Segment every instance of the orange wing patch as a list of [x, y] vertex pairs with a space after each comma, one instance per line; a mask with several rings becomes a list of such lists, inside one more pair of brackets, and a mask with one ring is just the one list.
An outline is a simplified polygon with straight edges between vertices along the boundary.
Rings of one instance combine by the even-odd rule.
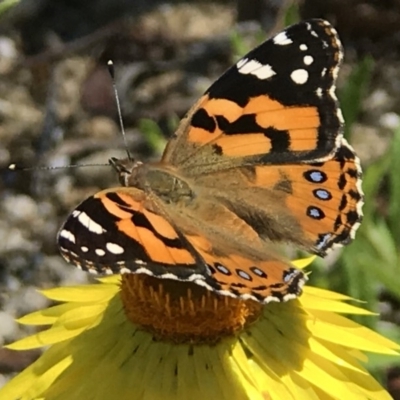
[[282, 197], [282, 201], [288, 213], [299, 223], [303, 233], [303, 245], [318, 254], [324, 255], [327, 249], [336, 245], [346, 245], [353, 239], [356, 231], [362, 219], [362, 213], [363, 195], [361, 187], [361, 172], [358, 159], [349, 145], [344, 139], [341, 146], [332, 159], [323, 163], [303, 164], [284, 166], [256, 167], [254, 185], [258, 187], [273, 187]]
[[[182, 281], [195, 274], [206, 274], [206, 268], [192, 249], [185, 238], [157, 211], [157, 207], [148, 199], [143, 191], [133, 188], [118, 188], [114, 190], [107, 190], [100, 192], [84, 201], [71, 215], [61, 229], [58, 238], [62, 255], [71, 263], [89, 272], [106, 274], [131, 272], [163, 277], [175, 270]], [[91, 235], [78, 235], [82, 228], [86, 229]]]
[[129, 189], [125, 192], [120, 189], [116, 194], [119, 199], [116, 203], [115, 196], [112, 201], [105, 195], [110, 191], [101, 192], [95, 195], [95, 197], [101, 198], [102, 203], [109, 213], [120, 220], [115, 222], [119, 232], [121, 232], [141, 245], [147, 254], [151, 262], [167, 265], [194, 264], [196, 260], [184, 245], [174, 247], [169, 244], [182, 242], [176, 230], [165, 218], [144, 207], [145, 198], [143, 192], [133, 189]]
[[250, 299], [265, 303], [273, 301], [284, 301], [295, 298], [301, 294], [301, 289], [307, 279], [303, 272], [295, 268], [288, 263], [277, 259], [260, 260], [253, 257], [228, 251], [222, 252], [213, 248], [211, 243], [203, 237], [188, 235], [187, 237], [197, 251], [205, 261], [212, 275], [207, 277], [203, 280], [197, 280], [194, 282], [224, 295], [246, 299]]
[[[321, 124], [317, 108], [308, 106], [296, 106], [288, 107], [264, 95], [253, 98], [243, 107], [232, 101], [225, 99], [209, 99], [206, 94], [198, 103], [198, 108], [191, 118], [191, 125], [187, 134], [187, 140], [199, 146], [212, 145], [217, 146], [222, 155], [238, 157], [246, 157], [269, 153], [281, 143], [281, 150], [295, 152], [311, 150], [317, 148], [318, 129]], [[283, 142], [287, 142], [284, 150]]]
[[[177, 165], [182, 169], [189, 168], [193, 163], [193, 154], [198, 159], [203, 158], [211, 164], [215, 162], [215, 157], [241, 158], [258, 163], [267, 164], [273, 162], [278, 156], [280, 163], [295, 161], [300, 158], [307, 159], [308, 155], [318, 150], [323, 157], [327, 157], [334, 149], [333, 145], [323, 153], [317, 148], [321, 146], [319, 132], [321, 124], [318, 108], [313, 106], [287, 106], [265, 95], [260, 95], [252, 98], [242, 107], [232, 100], [211, 98], [206, 94], [198, 102], [188, 114], [186, 119], [178, 131], [176, 137], [171, 140], [163, 156], [163, 161]], [[179, 147], [181, 151], [175, 151]]]
[[[292, 32], [290, 27], [284, 35], [294, 35], [284, 44], [268, 40], [242, 58], [214, 83], [190, 110], [164, 152], [163, 162], [175, 165], [191, 175], [198, 175], [215, 171], [218, 165], [219, 170], [237, 167], [241, 161], [244, 165], [286, 164], [300, 162], [325, 161], [333, 155], [338, 146], [342, 134], [343, 120], [334, 91], [338, 69], [342, 59], [341, 44], [334, 29], [323, 20], [297, 25]], [[299, 35], [301, 43], [294, 38]]]

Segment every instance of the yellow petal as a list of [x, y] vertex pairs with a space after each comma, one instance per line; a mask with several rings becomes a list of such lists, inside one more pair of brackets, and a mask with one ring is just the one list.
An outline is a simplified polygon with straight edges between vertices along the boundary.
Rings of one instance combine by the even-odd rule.
[[26, 350], [30, 349], [39, 348], [51, 344], [58, 343], [76, 336], [83, 332], [86, 328], [82, 328], [73, 330], [67, 330], [63, 327], [56, 327], [27, 337], [10, 344], [9, 344], [4, 347], [14, 350]]
[[113, 297], [119, 290], [118, 286], [109, 284], [111, 285], [85, 285], [77, 287], [54, 288], [54, 289], [41, 290], [40, 292], [48, 298], [56, 301], [71, 302], [90, 302], [107, 301]]
[[82, 306], [86, 305], [86, 303], [67, 303], [51, 307], [28, 314], [16, 320], [18, 323], [28, 325], [48, 325], [52, 324], [62, 315], [66, 312], [76, 308]]
[[46, 391], [66, 368], [71, 365], [73, 361], [71, 357], [64, 359], [50, 368], [36, 379], [33, 384], [30, 388], [21, 398], [21, 400], [31, 400], [37, 398], [36, 393], [42, 393]]
[[305, 258], [292, 261], [292, 264], [296, 267], [302, 269], [303, 269], [311, 264], [316, 258], [316, 256], [315, 255]]
[[310, 337], [309, 342], [311, 352], [318, 354], [328, 360], [339, 366], [345, 367], [360, 372], [364, 372], [364, 370], [357, 361], [354, 357], [350, 356], [348, 351], [340, 346], [336, 346], [331, 343], [325, 341], [321, 339], [317, 339], [313, 337]]
[[400, 348], [397, 344], [385, 338], [369, 329], [358, 324], [348, 319], [336, 314], [328, 312], [314, 310], [313, 313], [317, 319], [307, 321], [307, 325], [314, 336], [327, 340], [327, 341], [351, 348], [359, 349], [365, 351], [375, 352], [385, 354], [397, 355]]
[[356, 306], [351, 305], [340, 301], [330, 299], [322, 298], [318, 296], [313, 296], [305, 292], [301, 299], [301, 303], [309, 310], [315, 310], [330, 311], [338, 313], [342, 313], [362, 315], [374, 315], [374, 313]]
[[116, 275], [107, 276], [103, 277], [99, 277], [97, 280], [102, 283], [106, 284], [117, 285], [119, 286], [121, 282], [121, 275], [116, 274]]
[[303, 289], [304, 293], [311, 295], [316, 296], [322, 299], [328, 299], [342, 301], [350, 300], [360, 302], [360, 301], [348, 296], [335, 292], [332, 291], [319, 288], [310, 286], [305, 286]]

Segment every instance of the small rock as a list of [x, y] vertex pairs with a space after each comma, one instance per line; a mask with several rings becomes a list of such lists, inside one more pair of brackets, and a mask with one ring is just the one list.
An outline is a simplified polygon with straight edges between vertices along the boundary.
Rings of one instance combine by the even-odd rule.
[[0, 311], [0, 344], [2, 345], [9, 342], [13, 340], [13, 339], [16, 335], [19, 329], [18, 328], [18, 324], [10, 314], [3, 311]]
[[379, 120], [380, 124], [385, 128], [392, 130], [397, 129], [400, 127], [400, 117], [397, 113], [393, 112], [389, 112], [382, 115]]
[[36, 202], [32, 198], [22, 194], [6, 197], [3, 202], [3, 210], [7, 215], [9, 221], [19, 223], [17, 222], [30, 223], [37, 220], [38, 215], [38, 208]]
[[98, 117], [94, 117], [89, 120], [85, 120], [80, 124], [78, 125], [77, 130], [78, 132], [82, 132], [82, 136], [85, 136], [96, 139], [106, 139], [115, 140], [118, 136], [120, 130], [117, 124], [111, 119], [107, 117], [99, 116]]
[[6, 74], [11, 72], [14, 66], [18, 56], [17, 51], [14, 40], [10, 38], [4, 36], [0, 36], [0, 75]]
[[19, 229], [15, 227], [8, 227], [8, 229], [4, 229], [7, 224], [0, 223], [0, 253], [10, 252], [15, 251], [33, 252], [38, 250], [38, 244], [27, 237], [29, 236], [25, 230]]
[[17, 292], [10, 295], [10, 299], [4, 310], [6, 313], [19, 317], [46, 307], [48, 306], [49, 300], [39, 293], [38, 289], [33, 286], [26, 286]]
[[18, 351], [2, 348], [0, 351], [0, 387], [6, 383], [6, 379], [2, 380], [2, 374], [14, 372], [18, 372], [24, 369], [37, 359], [42, 352], [39, 350], [34, 350]]

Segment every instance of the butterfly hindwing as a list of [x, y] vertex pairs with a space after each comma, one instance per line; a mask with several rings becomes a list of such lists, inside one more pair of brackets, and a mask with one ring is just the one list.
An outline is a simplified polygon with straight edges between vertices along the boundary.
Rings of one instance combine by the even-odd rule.
[[340, 142], [343, 122], [334, 91], [338, 69], [342, 59], [341, 44], [333, 27], [324, 20], [310, 20], [290, 27], [262, 44], [242, 58], [211, 86], [188, 114], [176, 135], [169, 143], [163, 157], [163, 161], [180, 166], [191, 174], [206, 173], [211, 170], [226, 168], [245, 163], [264, 164], [323, 160], [330, 157]]
[[[303, 231], [303, 246], [306, 245], [307, 250], [324, 257], [329, 249], [349, 244], [354, 238], [363, 216], [362, 211], [364, 200], [361, 184], [362, 175], [359, 160], [350, 145], [343, 139], [333, 158], [321, 163], [304, 164], [291, 169], [287, 173], [292, 182], [292, 195], [287, 200], [287, 208], [299, 222]], [[291, 176], [296, 173], [297, 177]]]
[[271, 254], [260, 257], [236, 251], [232, 248], [217, 248], [204, 236], [188, 235], [188, 239], [193, 245], [206, 263], [210, 273], [204, 280], [197, 280], [196, 283], [220, 294], [227, 296], [253, 300], [265, 303], [273, 301], [286, 301], [301, 295], [302, 288], [307, 279], [306, 275], [300, 270], [294, 267], [289, 263]]
[[[194, 187], [198, 186], [205, 195], [198, 198], [201, 204], [195, 209], [202, 214], [202, 221], [212, 224], [213, 220], [219, 227], [227, 227], [230, 232], [222, 234], [222, 228], [218, 228], [219, 236], [228, 238], [230, 233], [232, 238], [239, 238], [243, 242], [250, 242], [254, 248], [259, 239], [266, 243], [290, 243], [310, 252], [324, 256], [329, 249], [350, 243], [362, 219], [363, 192], [361, 186], [362, 175], [359, 160], [350, 146], [343, 138], [341, 144], [332, 158], [323, 162], [270, 165], [243, 166], [227, 170], [221, 170], [196, 177]], [[206, 208], [207, 198], [215, 200]]]
[[[274, 235], [271, 239], [275, 238], [292, 243], [318, 255], [323, 256], [331, 248], [349, 244], [354, 237], [362, 219], [363, 192], [361, 186], [361, 170], [358, 158], [349, 144], [344, 139], [332, 158], [324, 162], [304, 164], [269, 166], [258, 166], [254, 168], [254, 175], [251, 182], [256, 188], [273, 188], [274, 194], [268, 197], [279, 199], [280, 204], [263, 219], [274, 227]], [[271, 205], [258, 202], [261, 210], [271, 210]]]

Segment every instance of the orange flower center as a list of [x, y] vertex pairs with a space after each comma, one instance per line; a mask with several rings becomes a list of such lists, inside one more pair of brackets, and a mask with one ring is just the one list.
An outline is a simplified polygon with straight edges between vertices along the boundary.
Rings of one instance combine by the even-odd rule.
[[121, 284], [121, 296], [125, 312], [129, 320], [152, 333], [156, 339], [175, 343], [214, 344], [223, 338], [229, 336], [233, 336], [241, 331], [247, 326], [259, 318], [263, 305], [251, 300], [242, 300], [216, 294], [193, 283], [182, 282], [151, 277], [146, 275], [134, 274], [123, 274]]

